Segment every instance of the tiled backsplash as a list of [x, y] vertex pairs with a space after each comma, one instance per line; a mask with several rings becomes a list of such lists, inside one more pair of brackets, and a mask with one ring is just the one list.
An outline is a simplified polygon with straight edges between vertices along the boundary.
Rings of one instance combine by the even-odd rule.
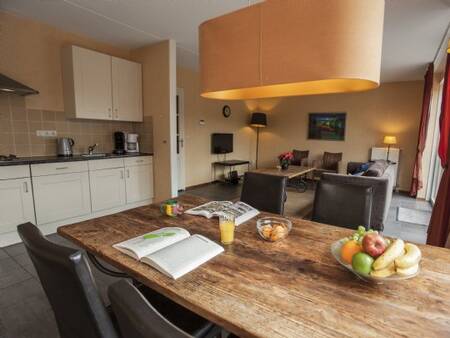
[[56, 138], [52, 138], [36, 136], [36, 130], [56, 130], [58, 137], [69, 137], [75, 140], [74, 153], [86, 153], [89, 145], [98, 143], [97, 152], [110, 152], [114, 149], [113, 136], [114, 131], [137, 132], [140, 136], [140, 151], [145, 152], [152, 152], [152, 117], [146, 116], [143, 123], [136, 123], [108, 121], [74, 120], [66, 119], [64, 112], [60, 111], [53, 111], [26, 109], [24, 97], [11, 94], [0, 94], [0, 154], [15, 154], [22, 157], [29, 156], [56, 155]]

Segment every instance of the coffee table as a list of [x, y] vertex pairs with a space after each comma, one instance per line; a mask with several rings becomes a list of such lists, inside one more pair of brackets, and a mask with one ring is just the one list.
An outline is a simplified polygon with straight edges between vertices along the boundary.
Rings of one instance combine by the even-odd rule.
[[300, 192], [305, 192], [307, 189], [307, 184], [304, 178], [306, 174], [315, 170], [315, 167], [303, 166], [296, 166], [290, 165], [287, 169], [283, 170], [280, 168], [273, 167], [271, 168], [265, 168], [255, 169], [250, 172], [252, 172], [269, 175], [287, 177], [289, 181], [288, 186], [296, 188]]

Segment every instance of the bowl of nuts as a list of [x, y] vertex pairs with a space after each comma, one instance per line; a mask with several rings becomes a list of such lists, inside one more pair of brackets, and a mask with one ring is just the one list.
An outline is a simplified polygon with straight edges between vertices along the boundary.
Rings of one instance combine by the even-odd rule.
[[265, 217], [257, 220], [257, 229], [259, 234], [263, 239], [271, 242], [275, 242], [283, 239], [287, 236], [290, 231], [292, 227], [292, 223], [287, 219], [279, 217]]

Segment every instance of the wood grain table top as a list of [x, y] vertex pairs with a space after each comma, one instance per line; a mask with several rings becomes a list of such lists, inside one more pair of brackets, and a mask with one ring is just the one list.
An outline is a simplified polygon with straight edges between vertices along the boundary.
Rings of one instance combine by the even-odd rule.
[[[218, 219], [207, 219], [199, 216], [183, 215], [177, 218], [162, 216], [158, 205], [151, 205], [58, 228], [58, 233], [138, 280], [186, 307], [242, 337], [422, 337], [450, 337], [450, 250], [428, 246], [421, 246], [423, 257], [421, 264], [421, 273], [413, 279], [379, 285], [362, 281], [335, 261], [330, 252], [330, 245], [335, 241], [350, 234], [349, 230], [299, 219], [291, 218], [294, 227], [288, 237], [281, 242], [273, 243], [263, 241], [256, 232], [256, 218], [237, 227], [235, 243], [225, 248], [225, 252], [188, 274], [175, 281], [144, 264], [138, 262], [113, 248], [112, 244], [167, 226], [178, 226], [186, 228], [192, 234], [202, 234], [219, 243]], [[201, 198], [185, 195], [178, 199], [188, 208], [206, 202]]]
[[290, 165], [287, 169], [283, 170], [280, 169], [275, 167], [273, 168], [262, 168], [251, 170], [251, 172], [260, 173], [270, 175], [286, 177], [290, 179], [295, 177], [304, 175], [310, 172], [315, 170], [315, 168], [314, 167], [302, 166], [296, 166]]

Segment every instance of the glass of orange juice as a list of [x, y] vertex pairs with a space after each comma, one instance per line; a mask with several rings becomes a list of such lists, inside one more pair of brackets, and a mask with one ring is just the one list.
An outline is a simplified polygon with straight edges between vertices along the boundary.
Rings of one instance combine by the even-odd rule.
[[228, 244], [232, 244], [234, 240], [235, 222], [235, 220], [234, 215], [230, 214], [223, 214], [219, 216], [219, 223], [221, 239], [221, 243], [226, 245]]

